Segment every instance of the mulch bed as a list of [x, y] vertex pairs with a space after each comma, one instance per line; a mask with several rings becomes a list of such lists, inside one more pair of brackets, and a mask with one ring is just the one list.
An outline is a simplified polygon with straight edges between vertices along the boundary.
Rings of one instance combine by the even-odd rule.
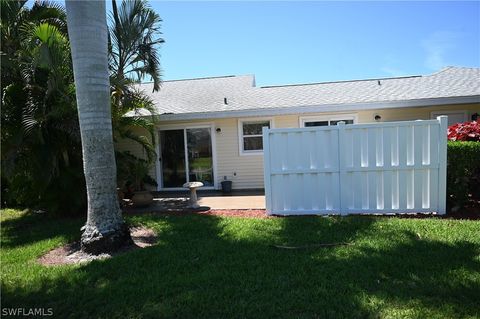
[[[368, 216], [387, 217], [423, 219], [428, 218], [457, 219], [480, 220], [480, 209], [467, 208], [454, 213], [450, 212], [443, 216], [432, 213], [418, 213], [396, 214], [383, 215], [363, 214], [358, 214], [355, 216]], [[202, 215], [209, 215], [227, 217], [256, 218], [275, 218], [298, 217], [308, 217], [313, 215], [278, 216], [280, 215], [267, 215], [265, 210], [261, 209], [241, 210], [234, 210], [221, 209], [217, 210], [210, 210], [202, 212], [193, 212]]]
[[203, 215], [209, 215], [227, 217], [231, 217], [252, 218], [273, 218], [276, 216], [271, 216], [267, 215], [265, 210], [261, 209], [241, 209], [237, 210], [225, 209], [219, 209], [217, 210], [210, 210], [203, 212], [198, 212], [198, 214]]
[[113, 253], [109, 254], [91, 255], [80, 250], [80, 243], [78, 242], [71, 243], [54, 249], [39, 258], [38, 257], [38, 262], [43, 265], [49, 266], [58, 265], [73, 264], [86, 263], [93, 260], [104, 259], [132, 250], [151, 246], [157, 242], [157, 236], [153, 230], [143, 227], [130, 227], [131, 234], [134, 244], [123, 248]]

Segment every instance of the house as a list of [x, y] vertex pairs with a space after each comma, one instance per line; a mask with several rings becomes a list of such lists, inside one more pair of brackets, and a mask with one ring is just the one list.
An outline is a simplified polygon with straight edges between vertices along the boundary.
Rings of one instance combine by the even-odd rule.
[[[158, 190], [172, 190], [180, 188], [187, 181], [201, 181], [210, 189], [219, 189], [221, 181], [225, 179], [233, 181], [233, 189], [263, 189], [262, 127], [286, 128], [333, 125], [342, 120], [348, 124], [381, 121], [397, 121], [434, 118], [439, 115], [449, 115], [449, 124], [470, 120], [480, 113], [480, 68], [448, 67], [430, 75], [288, 85], [256, 87], [254, 75], [234, 76], [165, 81], [160, 91], [152, 94], [152, 84], [147, 83], [139, 85], [153, 100], [159, 115], [157, 152], [158, 158], [150, 174], [157, 177]], [[124, 142], [119, 146], [141, 155], [135, 145]]]

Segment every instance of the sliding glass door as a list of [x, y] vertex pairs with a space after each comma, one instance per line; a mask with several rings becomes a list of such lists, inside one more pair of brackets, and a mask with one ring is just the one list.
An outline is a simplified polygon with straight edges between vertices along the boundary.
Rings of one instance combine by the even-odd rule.
[[203, 128], [190, 128], [160, 131], [161, 168], [162, 174], [162, 188], [180, 188], [185, 182], [200, 181], [206, 186], [214, 186], [213, 160], [212, 139], [210, 126]]
[[160, 131], [161, 160], [162, 176], [162, 188], [181, 187], [186, 181], [185, 149], [184, 136], [184, 130], [167, 130], [165, 131]]
[[206, 186], [213, 186], [213, 171], [212, 148], [210, 128], [196, 128], [192, 129], [186, 129], [187, 141], [188, 167], [188, 171], [189, 181], [200, 181]]

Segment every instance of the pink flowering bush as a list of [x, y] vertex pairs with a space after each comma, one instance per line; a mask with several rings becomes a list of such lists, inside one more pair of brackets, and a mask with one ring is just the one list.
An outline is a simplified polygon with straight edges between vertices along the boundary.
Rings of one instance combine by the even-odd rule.
[[448, 139], [451, 141], [480, 141], [480, 123], [477, 121], [472, 121], [470, 122], [458, 123], [448, 127]]

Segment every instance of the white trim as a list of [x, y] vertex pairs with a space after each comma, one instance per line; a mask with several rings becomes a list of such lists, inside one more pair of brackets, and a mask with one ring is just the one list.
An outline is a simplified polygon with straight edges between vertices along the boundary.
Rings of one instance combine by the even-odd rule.
[[[157, 148], [158, 155], [156, 169], [157, 181], [158, 185], [157, 187], [157, 191], [172, 191], [185, 190], [185, 188], [180, 187], [176, 187], [166, 188], [162, 187], [163, 183], [162, 176], [162, 170], [161, 165], [159, 159], [162, 156], [160, 146], [160, 131], [175, 130], [184, 130], [184, 139], [185, 149], [187, 148], [186, 137], [186, 129], [205, 128], [209, 128], [210, 130], [212, 153], [213, 177], [213, 181], [214, 185], [210, 186], [202, 187], [201, 190], [210, 190], [219, 189], [217, 165], [217, 158], [215, 128], [215, 122], [206, 122], [204, 123], [199, 123], [195, 125], [192, 125], [188, 123], [175, 124], [171, 125], [161, 125], [156, 128], [157, 132], [158, 139]], [[186, 180], [189, 181], [188, 166], [188, 158], [186, 158], [185, 162], [187, 166], [186, 169]], [[186, 157], [188, 154], [188, 150], [185, 153]]]
[[[250, 123], [259, 122], [269, 121], [270, 125], [270, 129], [274, 127], [274, 119], [270, 117], [263, 117], [259, 118], [244, 118], [238, 119], [237, 124], [238, 141], [239, 153], [240, 156], [248, 156], [263, 155], [263, 150], [245, 151], [243, 148], [243, 140], [244, 136], [243, 131], [243, 123], [248, 122]], [[253, 135], [250, 137], [260, 137], [263, 135]]]
[[182, 120], [193, 120], [202, 119], [206, 120], [239, 117], [263, 117], [267, 116], [271, 117], [277, 115], [283, 115], [331, 112], [347, 112], [369, 110], [399, 108], [410, 108], [457, 104], [471, 104], [480, 103], [480, 95], [475, 95], [471, 96], [452, 97], [434, 98], [394, 101], [384, 101], [365, 103], [352, 103], [340, 104], [318, 105], [309, 105], [285, 107], [267, 108], [208, 112], [185, 113], [173, 114], [158, 114], [158, 121], [162, 122]]
[[184, 147], [184, 151], [185, 157], [184, 156], [185, 166], [186, 182], [189, 183], [190, 181], [190, 175], [189, 162], [188, 155], [189, 157], [188, 149], [187, 132], [187, 128], [183, 128]]
[[269, 130], [266, 126], [262, 128], [263, 142], [263, 146], [266, 151], [266, 156], [264, 156], [264, 174], [265, 204], [267, 215], [271, 215], [272, 209], [271, 183], [271, 177], [269, 173], [270, 171], [270, 163], [271, 161], [270, 156], [271, 152], [270, 149], [269, 134], [270, 136]]
[[218, 181], [219, 179], [217, 167], [217, 161], [216, 140], [216, 130], [215, 123], [211, 123], [210, 128], [211, 126], [211, 134], [212, 154], [212, 160], [214, 180], [213, 182], [214, 184], [213, 188], [218, 190], [219, 189], [220, 189]]
[[326, 121], [331, 122], [329, 121], [348, 120], [353, 120], [353, 124], [356, 124], [358, 121], [358, 114], [356, 113], [346, 113], [342, 114], [321, 115], [309, 116], [300, 116], [299, 119], [299, 127], [303, 128], [304, 126], [305, 128], [305, 122]]
[[192, 124], [191, 122], [174, 124], [161, 124], [157, 126], [157, 130], [175, 130], [189, 128], [206, 128], [214, 125], [214, 122], [208, 121], [210, 122], [200, 122]]
[[438, 122], [440, 123], [439, 128], [439, 163], [438, 190], [438, 213], [442, 215], [446, 214], [446, 202], [447, 198], [446, 189], [447, 155], [447, 145], [448, 117], [444, 115], [437, 117]]
[[445, 115], [459, 114], [463, 114], [463, 122], [469, 121], [468, 120], [468, 111], [466, 110], [446, 110], [444, 111], [432, 111], [430, 115], [431, 115], [431, 119], [436, 119], [440, 116]]
[[162, 155], [161, 156], [160, 143], [160, 130], [156, 130], [155, 139], [156, 137], [156, 146], [155, 144], [156, 152], [156, 160], [155, 169], [157, 185], [157, 191], [161, 190], [162, 181], [161, 166], [160, 159]]

